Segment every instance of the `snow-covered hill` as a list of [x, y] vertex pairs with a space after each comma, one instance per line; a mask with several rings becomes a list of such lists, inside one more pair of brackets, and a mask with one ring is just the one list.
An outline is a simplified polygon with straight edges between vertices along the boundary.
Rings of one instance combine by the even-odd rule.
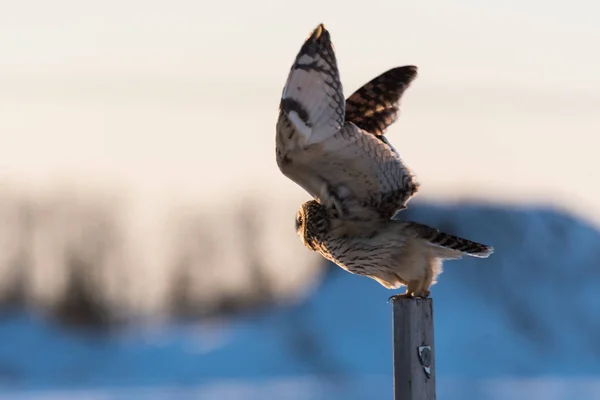
[[[112, 335], [90, 334], [61, 328], [33, 316], [16, 313], [6, 314], [0, 322], [0, 397], [24, 399], [77, 398], [244, 399], [377, 399], [392, 398], [391, 307], [386, 301], [391, 293], [372, 280], [348, 274], [336, 268], [305, 302], [293, 306], [273, 308], [233, 319], [211, 319], [192, 325], [145, 326]], [[588, 224], [548, 209], [520, 209], [473, 205], [449, 206], [415, 205], [401, 217], [428, 223], [446, 231], [495, 246], [496, 252], [490, 259], [469, 259], [447, 262], [439, 283], [433, 287], [436, 355], [439, 399], [549, 399], [600, 398], [600, 301], [595, 293], [600, 282], [600, 232]]]

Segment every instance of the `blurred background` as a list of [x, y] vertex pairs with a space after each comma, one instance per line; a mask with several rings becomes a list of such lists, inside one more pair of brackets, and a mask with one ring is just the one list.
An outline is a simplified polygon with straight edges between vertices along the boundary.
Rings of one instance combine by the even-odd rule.
[[267, 0], [221, 2], [108, 0], [100, 2], [23, 0], [0, 5], [0, 399], [383, 399], [392, 397], [391, 305], [385, 302], [392, 293], [370, 279], [350, 275], [304, 248], [293, 230], [296, 211], [309, 196], [280, 173], [275, 162], [274, 143], [278, 101], [290, 67], [305, 38], [321, 21], [331, 31], [346, 95], [388, 68], [409, 64], [418, 65], [420, 75], [403, 97], [400, 118], [386, 134], [422, 182], [420, 193], [401, 216], [496, 247], [493, 257], [447, 262], [439, 283], [433, 287], [438, 399], [600, 399], [600, 268], [600, 183], [599, 166], [600, 99], [599, 6], [591, 0], [478, 2], [471, 0], [421, 2], [377, 0], [366, 3], [306, 1], [300, 3]]

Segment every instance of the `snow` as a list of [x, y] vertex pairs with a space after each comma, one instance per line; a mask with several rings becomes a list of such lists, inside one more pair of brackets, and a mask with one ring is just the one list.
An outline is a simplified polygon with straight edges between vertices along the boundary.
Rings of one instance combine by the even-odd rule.
[[[335, 269], [312, 295], [302, 303], [227, 319], [204, 320], [198, 323], [138, 326], [108, 335], [69, 330], [34, 315], [16, 312], [5, 313], [0, 322], [0, 397], [15, 399], [192, 399], [353, 399], [392, 398], [391, 305], [386, 302], [392, 293], [373, 281]], [[599, 283], [600, 232], [587, 223], [546, 208], [505, 208], [472, 204], [455, 207], [418, 204], [401, 215], [495, 247], [496, 251], [489, 259], [470, 258], [446, 263], [438, 284], [433, 287], [435, 330], [435, 352], [438, 398], [442, 400], [465, 399], [547, 399], [600, 398], [600, 319], [600, 303], [595, 291]]]

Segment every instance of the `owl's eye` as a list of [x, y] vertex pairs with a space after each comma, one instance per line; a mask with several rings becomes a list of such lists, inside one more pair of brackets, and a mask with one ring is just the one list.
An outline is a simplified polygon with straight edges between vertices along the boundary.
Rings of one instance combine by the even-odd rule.
[[301, 228], [303, 221], [302, 216], [299, 212], [296, 218], [295, 225], [296, 232], [297, 231]]

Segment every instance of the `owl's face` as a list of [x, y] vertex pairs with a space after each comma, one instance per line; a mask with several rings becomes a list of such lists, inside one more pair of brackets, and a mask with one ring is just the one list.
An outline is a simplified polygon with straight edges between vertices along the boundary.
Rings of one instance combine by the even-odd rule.
[[297, 235], [302, 236], [303, 236], [304, 224], [304, 213], [302, 209], [302, 207], [297, 213], [295, 223], [295, 228]]
[[296, 232], [306, 247], [314, 251], [316, 250], [315, 245], [315, 241], [326, 232], [327, 226], [327, 213], [325, 207], [313, 200], [302, 204], [296, 216], [295, 224]]
[[309, 245], [310, 241], [307, 240], [306, 236], [306, 213], [304, 209], [304, 203], [297, 213], [295, 222], [295, 226], [296, 232], [299, 237], [304, 245], [310, 249], [314, 251], [313, 246]]

